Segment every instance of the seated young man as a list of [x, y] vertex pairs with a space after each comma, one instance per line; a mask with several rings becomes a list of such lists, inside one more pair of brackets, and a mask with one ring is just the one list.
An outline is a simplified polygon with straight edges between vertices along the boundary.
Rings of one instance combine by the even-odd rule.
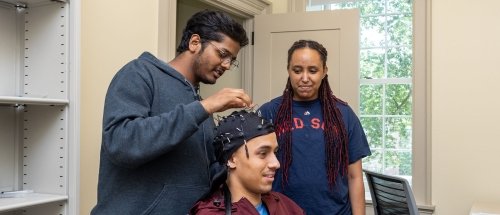
[[255, 113], [241, 110], [221, 119], [216, 129], [216, 136], [213, 143], [217, 160], [220, 165], [216, 175], [212, 181], [211, 191], [191, 209], [190, 214], [201, 214], [205, 215], [216, 214], [274, 215], [285, 214], [289, 215], [305, 213], [294, 201], [279, 193], [271, 191], [275, 173], [280, 166], [275, 154], [278, 148], [276, 136], [272, 124], [260, 117]]

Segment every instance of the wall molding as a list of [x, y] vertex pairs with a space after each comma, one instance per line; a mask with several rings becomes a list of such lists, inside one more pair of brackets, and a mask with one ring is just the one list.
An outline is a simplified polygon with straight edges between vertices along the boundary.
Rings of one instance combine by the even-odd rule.
[[268, 0], [241, 0], [237, 1], [231, 0], [200, 0], [200, 1], [213, 6], [222, 10], [242, 18], [248, 19], [252, 19], [256, 15], [267, 13], [272, 3]]

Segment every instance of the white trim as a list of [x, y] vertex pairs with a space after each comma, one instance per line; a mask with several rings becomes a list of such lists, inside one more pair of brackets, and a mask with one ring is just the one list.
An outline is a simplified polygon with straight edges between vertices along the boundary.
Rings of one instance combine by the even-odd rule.
[[362, 79], [360, 80], [360, 84], [410, 84], [412, 83], [412, 79], [410, 78], [389, 78], [379, 79], [376, 78], [372, 79]]
[[262, 14], [267, 12], [266, 9], [268, 9], [271, 4], [270, 0], [241, 0], [237, 1], [231, 0], [200, 0], [200, 1], [213, 6], [231, 14], [247, 19], [252, 19], [256, 15]]
[[248, 36], [249, 36], [250, 44], [241, 52], [241, 60], [240, 60], [242, 63], [240, 67], [241, 71], [244, 71], [241, 76], [242, 90], [243, 88], [252, 99], [253, 97], [252, 93], [253, 87], [253, 64], [254, 48], [252, 42], [252, 32], [254, 32], [254, 19], [252, 18], [253, 19], [248, 19], [244, 21], [243, 26], [247, 32], [250, 32]]
[[158, 23], [158, 57], [164, 61], [167, 62], [174, 58], [176, 54], [176, 25], [177, 5], [177, 1], [173, 1], [167, 0], [169, 1], [158, 1], [159, 6], [158, 17], [159, 18]]
[[431, 101], [430, 58], [431, 54], [430, 49], [431, 45], [430, 24], [430, 0], [424, 1], [414, 1], [413, 9], [414, 19], [414, 48], [413, 63], [414, 67], [413, 76], [413, 83], [414, 87], [413, 94], [413, 144], [413, 159], [412, 163], [413, 177], [420, 180], [413, 180], [413, 186], [414, 193], [417, 203], [422, 204], [431, 205], [431, 149], [430, 145], [431, 141], [431, 116], [430, 105]]
[[426, 157], [427, 163], [425, 167], [427, 171], [426, 176], [427, 186], [425, 187], [426, 191], [426, 203], [430, 205], [432, 202], [431, 194], [432, 188], [431, 184], [432, 178], [431, 171], [432, 173], [432, 153], [431, 149], [432, 143], [432, 113], [431, 109], [432, 109], [431, 103], [432, 99], [432, 92], [431, 85], [432, 87], [431, 72], [431, 63], [432, 65], [431, 56], [432, 51], [431, 28], [432, 19], [431, 14], [432, 14], [431, 5], [431, 0], [426, 0], [426, 31], [425, 35], [426, 39], [426, 48], [425, 57], [426, 61], [425, 65], [426, 71], [426, 108], [425, 106], [427, 120], [425, 124], [426, 132]]
[[78, 215], [80, 212], [80, 79], [81, 81], [80, 72], [81, 30], [81, 4], [80, 0], [73, 0], [69, 3], [70, 9], [70, 30], [70, 66], [70, 90], [69, 117], [69, 140], [68, 154], [69, 152], [68, 160], [68, 193], [69, 197], [68, 202], [68, 214]]

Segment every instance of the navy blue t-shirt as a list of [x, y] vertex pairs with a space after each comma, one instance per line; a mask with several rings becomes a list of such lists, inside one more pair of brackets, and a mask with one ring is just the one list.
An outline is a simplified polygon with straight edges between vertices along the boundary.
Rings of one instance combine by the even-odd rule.
[[[306, 211], [307, 214], [319, 215], [328, 214], [352, 214], [348, 190], [348, 180], [346, 175], [337, 178], [336, 186], [331, 190], [327, 180], [325, 146], [323, 128], [324, 124], [320, 100], [318, 99], [311, 101], [293, 101], [292, 114], [292, 163], [289, 169], [288, 182], [287, 186], [283, 190], [282, 183], [282, 173], [280, 168], [276, 174], [273, 186], [273, 190], [285, 194], [293, 200]], [[338, 102], [337, 105], [342, 115], [343, 122], [348, 133], [349, 143], [348, 145], [349, 165], [371, 154], [365, 134], [358, 118], [349, 106]], [[283, 97], [278, 97], [263, 105], [259, 110], [263, 117], [273, 122]], [[281, 162], [281, 153], [277, 153], [280, 160]]]

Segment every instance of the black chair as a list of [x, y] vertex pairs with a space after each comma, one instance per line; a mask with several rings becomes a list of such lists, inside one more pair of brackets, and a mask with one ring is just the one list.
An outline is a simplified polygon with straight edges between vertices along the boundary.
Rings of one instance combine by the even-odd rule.
[[411, 188], [407, 180], [403, 178], [378, 173], [366, 170], [363, 170], [367, 179], [372, 199], [375, 215], [418, 215], [419, 213]]

